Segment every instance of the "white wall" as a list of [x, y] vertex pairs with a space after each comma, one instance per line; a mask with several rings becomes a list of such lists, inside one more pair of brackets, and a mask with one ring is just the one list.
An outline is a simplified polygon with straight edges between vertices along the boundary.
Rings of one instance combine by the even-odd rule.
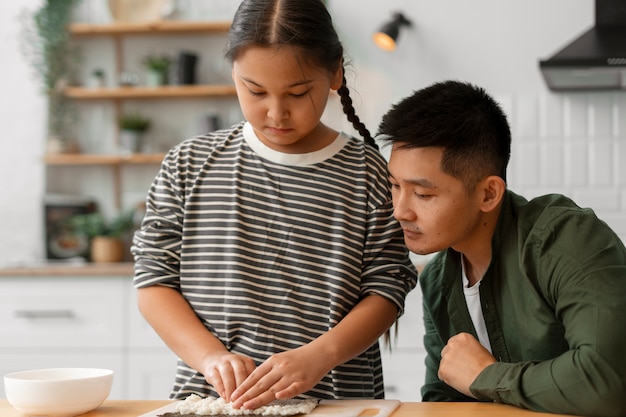
[[35, 0], [21, 0], [17, 2], [0, 2], [0, 56], [2, 60], [2, 77], [0, 77], [0, 125], [3, 135], [0, 153], [0, 177], [3, 185], [0, 194], [0, 263], [41, 257], [43, 252], [43, 241], [41, 205], [44, 173], [41, 158], [43, 154], [46, 119], [46, 104], [39, 92], [39, 85], [35, 82], [31, 68], [22, 55], [20, 13], [24, 7], [35, 7], [39, 2]]
[[[360, 107], [358, 112], [372, 130], [376, 130], [381, 117], [390, 105], [415, 90], [444, 79], [461, 79], [483, 86], [500, 101], [509, 117], [513, 134], [512, 160], [509, 169], [509, 188], [529, 197], [554, 192], [570, 195], [581, 205], [593, 208], [626, 242], [626, 92], [554, 93], [547, 89], [539, 70], [538, 61], [551, 55], [594, 24], [595, 4], [593, 0], [511, 0], [505, 1], [483, 0], [440, 0], [391, 0], [384, 2], [368, 2], [367, 8], [357, 1], [335, 0], [329, 3], [355, 70], [355, 101]], [[401, 32], [398, 48], [392, 54], [379, 50], [368, 40], [372, 32], [395, 11], [402, 11], [414, 26]], [[334, 116], [333, 120], [343, 124], [341, 116]]]
[[[561, 192], [571, 195], [582, 205], [593, 207], [626, 241], [626, 92], [600, 92], [569, 94], [549, 92], [538, 69], [538, 60], [547, 57], [594, 23], [594, 0], [390, 0], [383, 2], [355, 0], [329, 0], [329, 5], [351, 64], [348, 77], [353, 86], [353, 97], [358, 113], [373, 132], [390, 105], [413, 91], [436, 81], [451, 78], [469, 81], [483, 86], [501, 102], [509, 115], [514, 135], [513, 155], [509, 173], [510, 188], [530, 197], [546, 192]], [[40, 4], [35, 0], [22, 0], [18, 2], [0, 2], [0, 55], [5, 63], [0, 81], [0, 118], [5, 136], [0, 154], [0, 174], [4, 181], [0, 204], [0, 261], [22, 261], [42, 257], [40, 202], [43, 194], [44, 170], [40, 163], [44, 144], [45, 108], [30, 70], [19, 51], [19, 25], [16, 19], [22, 9]], [[399, 46], [392, 54], [378, 50], [369, 39], [373, 30], [389, 18], [394, 11], [402, 11], [415, 25], [401, 33]], [[105, 0], [85, 0], [81, 14], [92, 21], [107, 21]], [[341, 114], [329, 112], [324, 117], [336, 127], [351, 130]], [[204, 0], [185, 0], [179, 4], [193, 7], [196, 16], [206, 12]], [[234, 0], [215, 2], [221, 8], [232, 8]], [[173, 105], [169, 112], [178, 111]]]

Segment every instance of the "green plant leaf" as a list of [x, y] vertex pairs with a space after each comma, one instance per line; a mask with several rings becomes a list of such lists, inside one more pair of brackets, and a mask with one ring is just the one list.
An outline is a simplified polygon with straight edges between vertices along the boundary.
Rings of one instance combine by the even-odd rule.
[[97, 212], [72, 216], [68, 221], [68, 225], [75, 231], [83, 233], [90, 239], [96, 236], [106, 236], [119, 238], [128, 232], [133, 231], [135, 227], [134, 218], [134, 210], [122, 212], [110, 219], [106, 219], [101, 212]]
[[151, 119], [138, 113], [128, 113], [122, 115], [119, 120], [119, 125], [120, 129], [125, 130], [129, 130], [134, 131], [143, 132], [149, 129], [151, 123]]

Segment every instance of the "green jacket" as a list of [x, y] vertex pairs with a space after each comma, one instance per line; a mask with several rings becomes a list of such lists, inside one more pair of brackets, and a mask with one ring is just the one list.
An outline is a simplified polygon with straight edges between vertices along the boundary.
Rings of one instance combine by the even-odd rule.
[[[581, 209], [565, 196], [549, 195], [528, 201], [508, 190], [493, 240], [492, 261], [480, 285], [480, 299], [493, 353], [498, 362], [487, 367], [470, 386], [471, 391], [480, 401], [495, 401], [538, 411], [595, 416], [626, 416], [626, 249], [618, 236], [589, 209]], [[451, 248], [437, 254], [426, 267], [420, 278], [422, 288], [425, 329], [424, 343], [427, 351], [425, 384], [422, 388], [423, 401], [474, 401], [443, 383], [437, 377], [441, 350], [450, 337], [461, 332], [476, 334], [466, 305], [462, 287], [460, 254]]]

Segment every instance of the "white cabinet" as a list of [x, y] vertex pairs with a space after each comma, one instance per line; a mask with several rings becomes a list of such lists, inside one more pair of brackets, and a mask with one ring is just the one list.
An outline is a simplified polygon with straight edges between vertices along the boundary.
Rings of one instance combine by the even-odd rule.
[[[136, 307], [135, 294], [131, 278], [127, 276], [0, 276], [0, 367], [1, 375], [20, 370], [57, 367], [98, 367], [112, 369], [115, 373], [110, 399], [167, 399], [174, 380], [176, 357], [160, 340], [143, 319]], [[0, 396], [4, 396], [3, 380], [0, 379]]]
[[122, 324], [127, 313], [127, 291], [128, 279], [104, 277], [56, 278], [45, 277], [13, 278], [0, 279], [0, 332], [2, 336], [1, 348], [21, 348], [38, 346], [48, 348], [112, 348], [121, 347], [123, 343], [124, 331]]
[[381, 345], [386, 396], [387, 399], [397, 399], [403, 401], [421, 401], [421, 395], [420, 391], [425, 378], [425, 360], [426, 354], [423, 345], [423, 333], [424, 335], [421, 292], [418, 285], [407, 297], [405, 304], [405, 314], [399, 319], [398, 328], [398, 339], [393, 342], [395, 329], [392, 328], [392, 347], [390, 351], [381, 340]]
[[127, 367], [129, 378], [128, 399], [161, 399], [168, 398], [174, 382], [177, 362], [177, 356], [169, 349], [139, 312], [136, 301], [136, 289], [129, 287], [130, 297], [129, 309], [130, 313], [128, 323], [129, 327], [128, 336], [129, 353], [127, 357]]
[[[93, 276], [86, 275], [66, 276], [9, 276], [0, 274], [0, 375], [20, 370], [55, 367], [98, 367], [112, 369], [115, 373], [110, 399], [131, 399], [136, 400], [167, 399], [174, 381], [176, 365], [176, 357], [141, 316], [136, 303], [136, 293], [129, 275]], [[424, 379], [423, 329], [420, 291], [417, 287], [407, 297], [405, 313], [399, 320], [399, 335], [391, 351], [381, 345], [387, 398], [405, 401], [421, 401], [420, 389]], [[0, 397], [4, 396], [3, 380], [0, 378]]]
[[174, 382], [177, 361], [175, 356], [170, 350], [140, 349], [133, 349], [128, 356], [128, 393], [127, 397], [130, 399], [164, 399], [168, 398]]

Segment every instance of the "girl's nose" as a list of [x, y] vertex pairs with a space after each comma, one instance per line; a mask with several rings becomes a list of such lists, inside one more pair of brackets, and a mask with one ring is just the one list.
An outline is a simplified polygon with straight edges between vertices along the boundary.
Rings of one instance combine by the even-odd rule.
[[287, 108], [281, 100], [273, 100], [270, 104], [268, 108], [267, 115], [269, 118], [275, 122], [279, 122], [287, 118], [288, 114]]

